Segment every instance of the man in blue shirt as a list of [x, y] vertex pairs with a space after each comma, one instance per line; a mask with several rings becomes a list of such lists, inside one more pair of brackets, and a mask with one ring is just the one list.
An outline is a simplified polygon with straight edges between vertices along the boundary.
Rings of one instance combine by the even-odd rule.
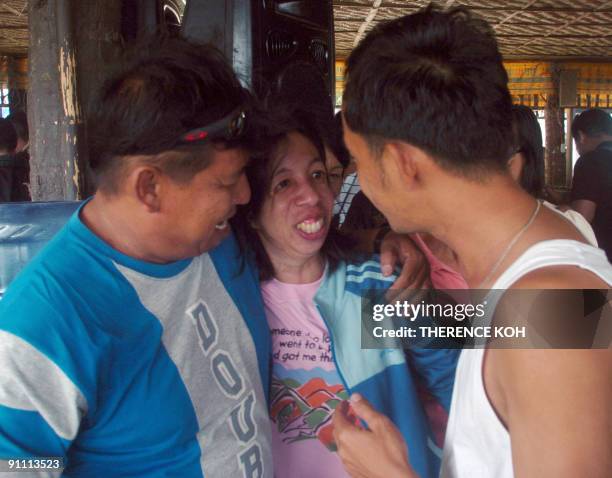
[[[229, 235], [228, 221], [239, 204], [247, 203], [251, 194], [244, 172], [252, 135], [249, 126], [250, 98], [218, 51], [181, 40], [156, 40], [105, 84], [88, 123], [92, 166], [99, 191], [76, 212], [65, 227], [13, 282], [0, 303], [0, 468], [7, 471], [16, 460], [39, 457], [61, 457], [67, 476], [217, 476], [272, 477], [266, 400], [269, 339], [253, 271], [235, 269], [237, 249], [231, 237], [210, 253]], [[54, 461], [45, 463], [58, 475]]]

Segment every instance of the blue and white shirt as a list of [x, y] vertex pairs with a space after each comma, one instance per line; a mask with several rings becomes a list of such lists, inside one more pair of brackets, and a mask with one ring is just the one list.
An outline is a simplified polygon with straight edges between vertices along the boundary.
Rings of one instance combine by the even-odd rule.
[[164, 265], [141, 262], [119, 252], [97, 237], [80, 221], [77, 211], [70, 221], [12, 283], [0, 305], [0, 460], [34, 457], [64, 457], [66, 476], [88, 476], [273, 477], [266, 397], [269, 379], [268, 362], [270, 342], [255, 273], [248, 265], [240, 271], [237, 245], [232, 237], [209, 254]]

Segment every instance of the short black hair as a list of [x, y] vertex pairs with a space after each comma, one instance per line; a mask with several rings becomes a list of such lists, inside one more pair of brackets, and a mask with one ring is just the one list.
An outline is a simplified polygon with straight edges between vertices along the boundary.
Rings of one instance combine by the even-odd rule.
[[522, 105], [513, 105], [512, 109], [513, 119], [513, 126], [515, 137], [516, 151], [522, 153], [525, 160], [523, 165], [519, 182], [522, 188], [535, 197], [539, 198], [542, 197], [544, 185], [544, 158], [542, 134], [541, 129], [535, 114], [529, 107]]
[[29, 131], [28, 126], [27, 117], [26, 113], [22, 110], [17, 110], [10, 113], [6, 118], [11, 121], [19, 138], [26, 142], [29, 140]]
[[196, 44], [185, 39], [157, 36], [145, 40], [134, 47], [127, 55], [118, 72], [105, 82], [97, 100], [91, 107], [87, 125], [91, 166], [100, 186], [112, 191], [118, 184], [124, 157], [136, 155], [155, 155], [172, 149], [184, 153], [172, 155], [171, 159], [158, 166], [176, 180], [187, 181], [196, 173], [209, 165], [211, 145], [175, 147], [178, 137], [192, 129], [199, 128], [218, 120], [238, 108], [248, 109], [250, 94], [240, 83], [220, 52], [212, 46]]
[[423, 149], [443, 166], [462, 175], [478, 177], [491, 170], [502, 171], [507, 169], [506, 163], [512, 152], [511, 99], [507, 85], [508, 79], [493, 31], [486, 22], [473, 16], [467, 9], [459, 7], [444, 11], [432, 4], [416, 13], [377, 25], [347, 58], [346, 83], [343, 101], [344, 116], [351, 129], [364, 136], [372, 151], [379, 151], [386, 140], [401, 140]]
[[13, 125], [9, 120], [4, 118], [0, 118], [0, 150], [4, 150], [9, 153], [13, 153], [17, 145], [17, 134]]
[[579, 131], [589, 137], [595, 137], [603, 135], [612, 135], [612, 117], [602, 109], [594, 108], [592, 109], [588, 109], [577, 115], [573, 120], [571, 130], [573, 138], [577, 139]]
[[[259, 123], [262, 145], [261, 149], [255, 154], [246, 169], [246, 173], [251, 189], [251, 198], [249, 203], [238, 207], [236, 215], [230, 220], [236, 234], [240, 248], [243, 252], [242, 259], [253, 256], [259, 271], [260, 280], [267, 280], [274, 277], [274, 269], [257, 231], [253, 227], [253, 222], [260, 214], [265, 200], [269, 195], [271, 185], [274, 162], [277, 158], [279, 150], [287, 140], [288, 135], [293, 132], [299, 133], [314, 145], [322, 162], [325, 163], [324, 144], [317, 124], [309, 113], [299, 109], [279, 107], [267, 112], [265, 120], [261, 118]], [[353, 258], [349, 251], [355, 245], [350, 239], [342, 235], [332, 226], [321, 250], [322, 254], [329, 261], [331, 271], [337, 266], [340, 260], [347, 260]]]

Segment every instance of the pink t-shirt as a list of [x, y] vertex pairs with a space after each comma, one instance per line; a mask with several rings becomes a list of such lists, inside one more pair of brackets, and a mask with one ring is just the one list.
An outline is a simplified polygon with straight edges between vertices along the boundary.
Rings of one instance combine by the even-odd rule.
[[270, 413], [272, 424], [272, 439], [275, 476], [279, 478], [296, 478], [305, 477], [330, 478], [347, 477], [333, 441], [332, 414], [339, 401], [347, 399], [347, 394], [338, 373], [332, 356], [331, 343], [327, 328], [314, 303], [314, 298], [323, 278], [308, 284], [287, 284], [274, 279], [263, 283], [261, 288], [268, 322], [272, 337], [272, 355], [273, 359]]

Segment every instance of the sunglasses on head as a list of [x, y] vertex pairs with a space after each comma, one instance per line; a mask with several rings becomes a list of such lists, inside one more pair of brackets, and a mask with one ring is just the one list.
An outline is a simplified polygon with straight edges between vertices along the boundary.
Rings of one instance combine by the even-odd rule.
[[203, 141], [218, 140], [230, 141], [238, 139], [242, 136], [245, 130], [246, 118], [246, 113], [243, 109], [239, 108], [222, 118], [208, 125], [195, 129], [189, 131], [181, 135], [177, 141], [177, 145], [191, 145], [203, 142]]

